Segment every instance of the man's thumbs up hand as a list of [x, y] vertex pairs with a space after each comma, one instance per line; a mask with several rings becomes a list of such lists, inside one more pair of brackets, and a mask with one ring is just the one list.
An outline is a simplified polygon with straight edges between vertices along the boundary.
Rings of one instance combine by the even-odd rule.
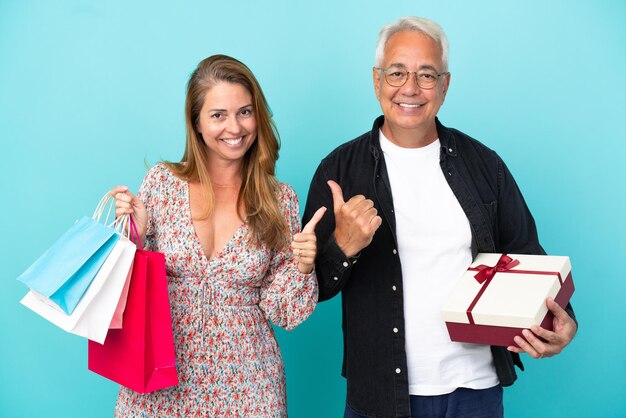
[[333, 208], [335, 216], [335, 230], [334, 232], [335, 240], [346, 256], [350, 257], [356, 255], [365, 247], [370, 244], [376, 231], [382, 223], [382, 218], [377, 215], [377, 211], [372, 200], [366, 198], [362, 195], [358, 195], [354, 196], [345, 203], [342, 189], [335, 181], [329, 180], [327, 183], [331, 190], [333, 201]]

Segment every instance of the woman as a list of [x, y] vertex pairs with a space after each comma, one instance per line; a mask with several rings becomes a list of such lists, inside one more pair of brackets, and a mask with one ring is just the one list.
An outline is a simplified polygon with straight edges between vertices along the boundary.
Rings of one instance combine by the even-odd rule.
[[228, 56], [216, 55], [201, 61], [189, 80], [186, 101], [187, 147], [181, 162], [156, 164], [147, 175], [136, 198], [122, 185], [110, 191], [116, 198], [116, 214], [132, 213], [146, 248], [165, 253], [179, 376], [179, 386], [143, 395], [121, 387], [115, 410], [115, 416], [203, 416], [286, 417], [285, 379], [282, 360], [270, 322], [290, 330], [306, 319], [314, 309], [318, 294], [313, 267], [316, 251], [314, 228], [326, 209], [321, 207], [315, 219], [299, 233], [299, 208], [296, 194], [290, 186], [275, 180], [274, 171], [280, 145], [267, 103], [257, 80], [244, 64]]

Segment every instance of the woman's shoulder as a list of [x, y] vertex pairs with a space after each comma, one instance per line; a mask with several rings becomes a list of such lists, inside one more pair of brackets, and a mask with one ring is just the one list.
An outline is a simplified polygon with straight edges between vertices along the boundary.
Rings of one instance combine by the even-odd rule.
[[176, 178], [166, 163], [160, 162], [153, 166], [149, 168], [149, 169], [145, 177], [147, 181], [148, 180], [156, 181], [161, 182], [170, 182], [176, 179]]
[[154, 193], [164, 192], [166, 190], [179, 184], [181, 179], [176, 178], [166, 163], [160, 162], [149, 168], [144, 178], [142, 186], [146, 191], [150, 190]]

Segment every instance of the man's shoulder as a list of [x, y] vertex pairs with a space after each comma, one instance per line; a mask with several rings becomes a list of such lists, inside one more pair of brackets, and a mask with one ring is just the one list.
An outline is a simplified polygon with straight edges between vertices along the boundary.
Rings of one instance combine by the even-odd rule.
[[480, 156], [481, 158], [494, 159], [499, 159], [497, 153], [492, 149], [480, 141], [469, 135], [455, 128], [447, 127], [440, 125], [441, 129], [440, 134], [440, 141], [442, 141], [442, 145], [454, 149], [455, 147], [459, 154], [467, 157]]
[[338, 146], [325, 157], [321, 161], [316, 171], [315, 178], [340, 180], [346, 178], [352, 178], [357, 173], [362, 176], [375, 168], [375, 152], [374, 139], [370, 130], [365, 133]]
[[369, 153], [372, 142], [371, 137], [371, 132], [369, 131], [355, 138], [343, 143], [338, 146], [325, 157], [321, 162], [326, 164], [334, 162], [338, 162], [350, 159], [356, 157], [361, 157], [365, 153]]

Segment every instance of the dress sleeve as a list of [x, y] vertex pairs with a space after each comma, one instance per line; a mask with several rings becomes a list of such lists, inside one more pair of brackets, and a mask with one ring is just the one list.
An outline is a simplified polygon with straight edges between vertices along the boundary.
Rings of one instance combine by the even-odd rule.
[[[272, 257], [269, 270], [263, 280], [261, 287], [261, 297], [260, 306], [266, 317], [276, 325], [291, 330], [304, 321], [313, 311], [316, 305], [318, 297], [318, 287], [315, 272], [304, 274], [299, 271], [290, 246], [289, 243], [282, 248], [272, 251]], [[290, 237], [300, 231], [299, 212], [299, 206], [296, 193], [291, 187], [285, 184], [281, 184], [278, 200], [290, 230]]]
[[158, 233], [155, 221], [160, 206], [159, 201], [159, 191], [164, 180], [164, 170], [168, 169], [161, 164], [157, 164], [150, 169], [144, 178], [137, 196], [143, 202], [148, 214], [148, 222], [146, 232], [146, 239], [144, 244], [144, 248], [149, 251], [155, 251], [157, 248], [157, 241]]

